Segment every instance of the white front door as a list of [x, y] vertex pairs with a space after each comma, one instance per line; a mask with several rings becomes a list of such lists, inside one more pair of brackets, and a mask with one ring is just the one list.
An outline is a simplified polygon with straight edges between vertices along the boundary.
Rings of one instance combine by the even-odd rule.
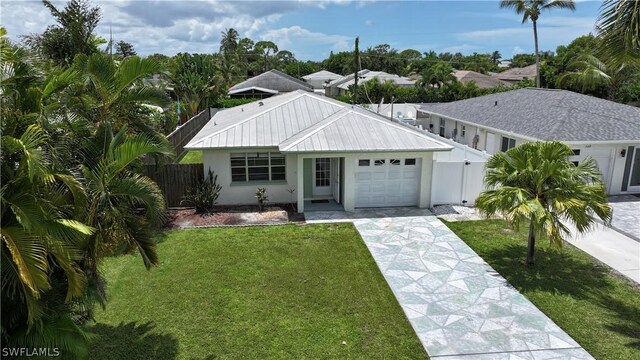
[[331, 158], [314, 158], [313, 175], [314, 182], [313, 191], [313, 196], [327, 196], [331, 195], [332, 191], [331, 184]]
[[414, 158], [369, 158], [356, 160], [355, 168], [356, 182], [356, 190], [355, 207], [410, 206], [414, 206], [418, 204], [418, 189], [420, 174], [420, 159]]
[[635, 192], [640, 191], [640, 147], [636, 147], [634, 150], [631, 166], [631, 169], [629, 175], [628, 191]]

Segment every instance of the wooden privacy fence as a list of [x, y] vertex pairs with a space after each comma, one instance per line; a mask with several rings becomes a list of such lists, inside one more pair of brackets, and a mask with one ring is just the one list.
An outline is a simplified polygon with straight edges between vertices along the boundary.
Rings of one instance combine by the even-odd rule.
[[156, 182], [162, 191], [169, 207], [175, 207], [184, 206], [180, 204], [183, 197], [187, 192], [190, 187], [197, 185], [204, 177], [203, 164], [169, 164], [156, 166], [155, 164], [146, 164], [144, 168], [144, 174]]
[[167, 138], [176, 151], [176, 161], [180, 159], [184, 152], [184, 147], [206, 124], [217, 111], [217, 109], [207, 108], [195, 116], [168, 135]]

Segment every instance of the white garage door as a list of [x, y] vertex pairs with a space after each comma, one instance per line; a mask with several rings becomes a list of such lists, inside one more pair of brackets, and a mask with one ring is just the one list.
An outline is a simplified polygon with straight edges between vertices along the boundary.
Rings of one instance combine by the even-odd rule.
[[379, 158], [356, 159], [356, 192], [355, 207], [411, 206], [418, 205], [418, 188], [420, 173], [420, 160], [415, 158], [396, 158], [392, 159], [388, 158], [385, 159]]

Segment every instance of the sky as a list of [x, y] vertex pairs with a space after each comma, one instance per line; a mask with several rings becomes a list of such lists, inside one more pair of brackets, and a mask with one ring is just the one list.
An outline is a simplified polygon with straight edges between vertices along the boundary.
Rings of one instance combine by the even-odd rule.
[[[209, 0], [187, 1], [163, 0], [115, 0], [103, 1], [93, 0], [92, 4], [101, 6], [102, 18], [96, 32], [108, 40], [111, 29], [115, 41], [123, 40], [132, 44], [140, 56], [158, 53], [173, 55], [179, 52], [213, 53], [218, 51], [221, 34], [225, 29], [235, 28], [242, 37], [248, 37], [256, 41], [271, 40], [282, 50], [290, 50], [299, 60], [323, 60], [330, 53], [353, 49], [355, 36], [360, 36], [360, 49], [385, 43], [398, 50], [415, 49], [421, 52], [433, 50], [437, 52], [486, 53], [498, 50], [506, 60], [519, 53], [532, 53], [534, 48], [531, 22], [522, 24], [522, 17], [509, 9], [500, 9], [497, 1], [480, 0], [472, 1], [353, 1], [346, 0], [288, 1], [227, 1]], [[601, 1], [576, 1], [576, 12], [560, 9], [542, 14], [538, 23], [540, 50], [555, 50], [558, 45], [566, 45], [579, 36], [593, 32]], [[6, 28], [11, 38], [17, 41], [21, 35], [41, 32], [55, 22], [48, 10], [38, 1], [20, 0], [0, 0], [0, 24]], [[65, 1], [52, 1], [59, 8], [64, 7]]]

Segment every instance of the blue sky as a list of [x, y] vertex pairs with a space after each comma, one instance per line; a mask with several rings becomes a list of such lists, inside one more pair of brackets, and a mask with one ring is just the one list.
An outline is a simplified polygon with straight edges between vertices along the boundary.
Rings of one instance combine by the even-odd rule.
[[[230, 27], [237, 29], [241, 36], [248, 36], [255, 40], [272, 40], [281, 48], [292, 51], [299, 60], [321, 60], [333, 52], [352, 49], [355, 36], [360, 36], [361, 48], [386, 43], [399, 50], [411, 48], [421, 51], [458, 52], [465, 54], [500, 51], [505, 59], [519, 53], [534, 51], [531, 23], [521, 24], [521, 17], [511, 10], [499, 8], [498, 1], [359, 1], [337, 0], [311, 1], [170, 1], [112, 0], [108, 1], [92, 1], [103, 9], [103, 19], [98, 29], [100, 35], [108, 38], [111, 27], [114, 39], [132, 42], [139, 54], [163, 53], [171, 56], [178, 52], [217, 52], [222, 31]], [[543, 14], [539, 22], [540, 46], [542, 50], [554, 50], [559, 45], [566, 45], [576, 37], [593, 31], [601, 1], [577, 1], [577, 11], [557, 10]], [[0, 2], [0, 21], [14, 40], [20, 35], [43, 31], [52, 21], [48, 11], [37, 1], [4, 1]], [[64, 1], [54, 1], [55, 5], [64, 6]]]

